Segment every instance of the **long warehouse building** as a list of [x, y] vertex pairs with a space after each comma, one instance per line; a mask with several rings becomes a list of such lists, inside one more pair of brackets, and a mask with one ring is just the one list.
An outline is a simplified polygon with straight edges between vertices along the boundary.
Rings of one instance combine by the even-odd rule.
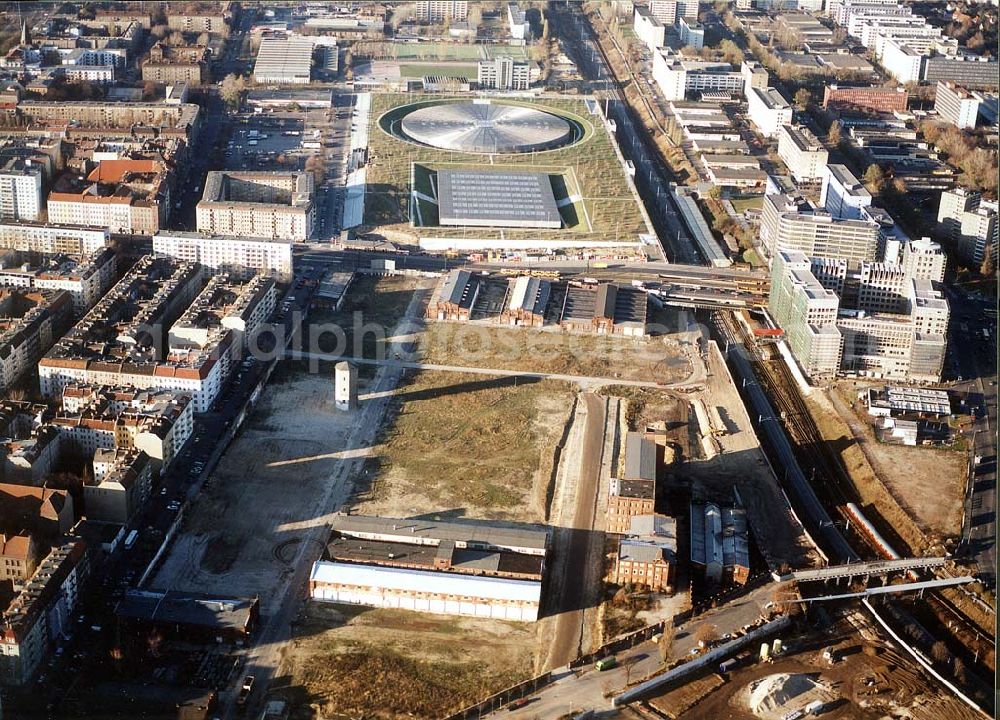
[[315, 600], [443, 614], [450, 614], [529, 622], [537, 621], [541, 595], [541, 582], [438, 572], [431, 570], [419, 570], [324, 561], [317, 561], [313, 566], [310, 578], [310, 595]]

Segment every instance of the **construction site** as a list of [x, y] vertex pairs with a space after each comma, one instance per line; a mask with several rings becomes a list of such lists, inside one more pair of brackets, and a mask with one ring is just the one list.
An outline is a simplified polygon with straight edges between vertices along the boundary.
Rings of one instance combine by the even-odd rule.
[[[357, 410], [337, 410], [332, 366], [338, 359], [321, 344], [279, 364], [254, 413], [194, 504], [150, 588], [261, 597], [262, 641], [255, 647], [257, 662], [272, 662], [277, 669], [272, 689], [299, 707], [311, 706], [328, 715], [365, 711], [377, 717], [444, 717], [506, 688], [588, 656], [627, 632], [718, 611], [717, 636], [744, 627], [764, 611], [772, 574], [823, 566], [830, 556], [825, 541], [796, 515], [758, 435], [759, 427], [741, 399], [740, 386], [710, 330], [685, 309], [658, 308], [655, 330], [632, 338], [438, 319], [430, 309], [441, 278], [391, 275], [360, 277], [350, 288], [340, 310], [317, 310], [310, 332], [326, 323], [343, 324], [354, 314], [387, 330], [348, 347], [359, 369]], [[500, 527], [548, 529], [550, 539], [537, 621], [528, 623], [309, 601], [298, 616], [289, 616], [290, 601], [306, 583], [309, 564], [324, 555], [333, 512], [437, 521], [485, 521]], [[717, 702], [733, 717], [785, 717], [797, 698], [830, 704], [831, 717], [853, 717], [843, 704], [845, 679], [801, 665], [777, 665], [744, 681], [740, 691], [702, 679], [684, 687], [703, 691], [686, 718]], [[714, 507], [743, 517], [735, 571], [728, 544], [719, 545], [721, 578], [713, 578], [691, 542], [695, 514]], [[649, 502], [636, 512], [670, 519], [670, 537], [637, 538], [610, 526], [621, 482], [640, 475], [651, 479]], [[655, 544], [668, 567], [656, 592], [637, 595], [620, 573], [623, 545]], [[961, 592], [949, 587], [933, 593], [938, 614], [968, 604]], [[628, 447], [640, 437], [656, 459], [636, 465]], [[679, 661], [697, 632], [676, 633], [672, 654]], [[905, 673], [875, 666], [889, 688], [905, 681]], [[757, 602], [715, 606], [718, 598], [750, 592]], [[635, 375], [625, 373], [621, 357], [648, 358]], [[554, 350], [565, 342], [580, 342], [595, 355]], [[282, 617], [293, 624], [288, 640], [274, 634]], [[970, 647], [986, 648], [983, 634], [969, 629]], [[473, 346], [479, 332], [487, 332], [487, 342]]]

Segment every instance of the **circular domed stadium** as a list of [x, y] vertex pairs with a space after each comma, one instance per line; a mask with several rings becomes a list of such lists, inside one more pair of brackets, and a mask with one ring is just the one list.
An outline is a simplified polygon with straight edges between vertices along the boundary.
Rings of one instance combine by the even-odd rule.
[[425, 145], [447, 150], [475, 153], [519, 153], [550, 149], [567, 144], [573, 140], [574, 128], [568, 121], [552, 113], [521, 106], [470, 102], [433, 105], [412, 111], [401, 120], [401, 131], [406, 138]]

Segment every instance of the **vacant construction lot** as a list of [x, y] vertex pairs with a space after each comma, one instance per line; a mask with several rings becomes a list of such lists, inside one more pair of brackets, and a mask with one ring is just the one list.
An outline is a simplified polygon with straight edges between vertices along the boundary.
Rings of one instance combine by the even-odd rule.
[[679, 345], [674, 336], [661, 336], [639, 339], [567, 333], [556, 330], [543, 330], [524, 328], [507, 328], [475, 323], [428, 322], [421, 341], [422, 361], [431, 364], [449, 364], [524, 371], [533, 371], [606, 378], [671, 383], [687, 379], [692, 374], [692, 366], [685, 349]]
[[957, 536], [961, 531], [963, 504], [968, 457], [965, 452], [948, 448], [910, 447], [887, 444], [876, 439], [870, 417], [862, 403], [857, 402], [851, 407], [852, 397], [846, 385], [830, 396], [833, 405], [858, 440], [872, 469], [902, 508], [909, 513], [923, 532], [940, 537]]
[[[344, 414], [334, 409], [332, 364], [285, 360], [276, 369], [259, 402], [187, 514], [184, 525], [151, 585], [160, 588], [243, 596], [260, 594], [264, 613], [270, 613], [281, 600], [280, 584], [301, 560], [300, 552], [314, 556], [325, 539], [326, 516], [349, 496], [353, 460], [366, 451], [377, 430], [377, 415]], [[403, 315], [414, 293], [414, 282], [408, 279], [361, 277], [348, 293], [344, 313], [357, 311], [359, 321], [392, 327]], [[372, 373], [360, 381], [360, 397], [365, 403]]]
[[552, 381], [501, 379], [441, 372], [413, 373], [393, 398], [392, 420], [385, 426], [381, 444], [370, 461], [371, 483], [362, 483], [355, 508], [362, 513], [407, 516], [426, 513], [537, 522], [543, 521], [556, 448], [572, 407], [574, 393], [568, 384]]
[[242, 596], [260, 594], [265, 614], [279, 598], [269, 592], [289, 569], [312, 527], [325, 522], [325, 502], [331, 493], [343, 493], [334, 486], [337, 468], [347, 454], [352, 418], [334, 409], [332, 376], [304, 373], [296, 363], [277, 370], [258, 407], [213, 474], [207, 487], [199, 496], [152, 586], [158, 588]]
[[[310, 313], [303, 334], [302, 348], [309, 351], [374, 359], [385, 358], [387, 341], [391, 340], [392, 330], [401, 319], [415, 291], [428, 291], [434, 284], [434, 279], [393, 276], [359, 275], [352, 284], [340, 310], [313, 309]], [[359, 372], [362, 377], [370, 377], [376, 371], [373, 365], [360, 365]]]
[[288, 678], [290, 686], [283, 692], [298, 705], [311, 705], [321, 717], [410, 718], [440, 718], [512, 684], [533, 675], [533, 658], [537, 625], [410, 613], [403, 611], [310, 604], [297, 625], [280, 674]]

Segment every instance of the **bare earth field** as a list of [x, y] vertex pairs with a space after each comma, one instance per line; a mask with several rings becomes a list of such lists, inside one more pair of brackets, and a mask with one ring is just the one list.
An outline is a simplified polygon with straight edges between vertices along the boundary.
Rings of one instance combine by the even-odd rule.
[[309, 603], [294, 628], [294, 637], [284, 657], [282, 672], [291, 685], [289, 695], [301, 706], [308, 705], [321, 717], [410, 718], [440, 718], [533, 674], [532, 656], [536, 639], [537, 625], [423, 614], [401, 611]]
[[600, 336], [524, 328], [504, 328], [493, 325], [443, 322], [428, 322], [421, 341], [422, 362], [514, 370], [672, 383], [684, 380], [692, 374], [692, 363], [676, 336], [660, 336], [642, 339]]
[[334, 409], [332, 376], [306, 374], [289, 362], [286, 369], [277, 369], [257, 408], [222, 460], [192, 509], [170, 553], [151, 584], [159, 588], [242, 596], [260, 594], [264, 614], [274, 609], [269, 606], [274, 597], [268, 590], [288, 568], [309, 528], [325, 522], [325, 516], [317, 512], [338, 463], [349, 450], [345, 445], [353, 421]]
[[961, 531], [964, 492], [968, 461], [966, 453], [948, 448], [907, 447], [888, 444], [878, 441], [866, 412], [860, 401], [853, 409], [844, 401], [845, 393], [841, 392], [834, 403], [838, 411], [855, 431], [862, 431], [864, 451], [874, 470], [903, 508], [913, 516], [918, 526], [926, 533], [941, 536], [957, 536]]
[[353, 510], [367, 514], [411, 516], [428, 513], [445, 516], [544, 522], [546, 500], [553, 471], [554, 451], [572, 408], [574, 391], [566, 382], [483, 378], [443, 372], [418, 372], [397, 393], [392, 405], [393, 420], [386, 425], [371, 470], [379, 476], [357, 496]]

